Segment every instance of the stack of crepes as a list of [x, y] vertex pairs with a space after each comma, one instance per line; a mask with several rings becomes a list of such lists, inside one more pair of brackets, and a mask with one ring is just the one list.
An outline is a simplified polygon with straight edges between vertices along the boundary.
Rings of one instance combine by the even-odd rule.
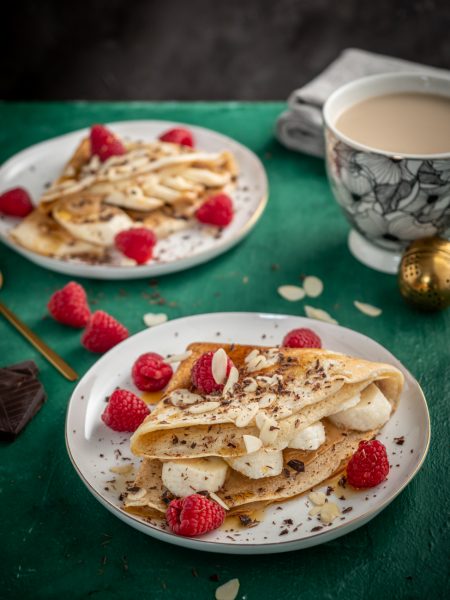
[[186, 228], [198, 207], [212, 194], [232, 191], [237, 177], [237, 168], [233, 155], [227, 151], [215, 153], [198, 151], [186, 146], [158, 141], [149, 143], [122, 141], [127, 152], [119, 156], [113, 156], [102, 162], [97, 155], [92, 155], [90, 142], [87, 137], [80, 144], [61, 175], [41, 197], [38, 207], [11, 231], [11, 237], [20, 245], [36, 253], [61, 259], [79, 258], [92, 262], [104, 262], [113, 243], [116, 234], [134, 226], [150, 228], [159, 239]]
[[[296, 496], [317, 485], [343, 469], [361, 441], [374, 438], [395, 409], [400, 397], [404, 379], [400, 371], [391, 365], [372, 362], [321, 349], [269, 348], [238, 345], [220, 345], [207, 343], [194, 343], [189, 348], [161, 401], [131, 437], [131, 450], [143, 459], [137, 477], [125, 500], [126, 510], [142, 515], [155, 516], [155, 512], [164, 513], [171, 498], [189, 495], [196, 492], [206, 492], [232, 514], [248, 513], [271, 503]], [[226, 353], [234, 363], [222, 391], [215, 395], [203, 396], [191, 385], [191, 368], [203, 352]]]

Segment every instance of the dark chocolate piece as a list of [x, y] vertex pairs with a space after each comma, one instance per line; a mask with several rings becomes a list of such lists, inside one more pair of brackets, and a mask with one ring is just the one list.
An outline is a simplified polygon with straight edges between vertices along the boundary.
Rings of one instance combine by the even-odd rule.
[[37, 367], [33, 361], [27, 361], [7, 367], [0, 368], [0, 440], [13, 440], [31, 420], [39, 410], [46, 399], [45, 390], [36, 376], [38, 372]]

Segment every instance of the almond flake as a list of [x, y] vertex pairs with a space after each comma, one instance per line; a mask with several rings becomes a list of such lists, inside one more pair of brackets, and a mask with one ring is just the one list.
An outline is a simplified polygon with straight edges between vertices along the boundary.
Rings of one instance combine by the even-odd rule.
[[257, 356], [258, 356], [259, 352], [257, 349], [253, 349], [245, 358], [244, 361], [245, 363], [249, 363], [251, 360]]
[[250, 403], [246, 406], [239, 410], [239, 412], [235, 420], [235, 425], [238, 427], [244, 427], [248, 425], [256, 415], [259, 410], [259, 406], [256, 402], [254, 403]]
[[190, 357], [192, 353], [192, 351], [185, 351], [187, 352], [181, 354], [168, 356], [165, 358], [165, 362], [169, 364], [172, 363], [182, 362]]
[[238, 579], [233, 579], [218, 587], [215, 592], [215, 600], [235, 600], [238, 594], [239, 590], [240, 584]]
[[270, 406], [274, 403], [276, 399], [276, 395], [271, 393], [266, 393], [268, 394], [264, 394], [259, 400], [258, 403], [260, 408], [267, 408]]
[[244, 444], [246, 448], [247, 454], [250, 454], [259, 450], [262, 446], [262, 441], [258, 438], [254, 436], [250, 435], [243, 435], [243, 438]]
[[143, 487], [136, 492], [134, 493], [128, 493], [127, 497], [127, 501], [132, 502], [137, 501], [142, 499], [146, 496], [147, 492]]
[[373, 317], [377, 317], [381, 315], [383, 311], [379, 308], [372, 305], [360, 302], [355, 300], [354, 302], [354, 306], [359, 310], [366, 315]]
[[145, 324], [147, 327], [151, 327], [156, 326], [165, 322], [168, 320], [168, 316], [166, 314], [162, 313], [157, 314], [155, 313], [148, 313], [143, 316], [143, 320]]
[[257, 388], [257, 384], [254, 378], [245, 378], [243, 382], [244, 385], [243, 390], [244, 392], [249, 393], [256, 392]]
[[110, 467], [110, 471], [117, 474], [126, 474], [130, 473], [133, 469], [133, 465], [131, 464], [127, 464], [129, 465], [121, 465]]
[[322, 510], [322, 506], [315, 506], [311, 508], [308, 513], [309, 516], [314, 516], [318, 515], [321, 511]]
[[315, 505], [320, 506], [324, 505], [326, 500], [326, 495], [322, 492], [311, 492], [308, 497]]
[[278, 288], [278, 292], [281, 297], [286, 300], [293, 302], [301, 300], [305, 297], [305, 291], [302, 287], [293, 285], [284, 285], [279, 287]]
[[209, 492], [209, 494], [210, 498], [220, 505], [223, 508], [228, 511], [229, 510], [229, 506], [216, 494], [213, 492]]
[[336, 504], [332, 502], [328, 502], [321, 507], [320, 515], [320, 520], [325, 524], [331, 524], [341, 513], [340, 509]]
[[226, 375], [228, 360], [227, 354], [223, 348], [219, 348], [213, 355], [212, 359], [211, 368], [212, 374], [215, 382], [220, 385], [224, 383]]
[[314, 319], [319, 320], [333, 324], [338, 324], [338, 322], [333, 318], [325, 311], [321, 309], [318, 309], [307, 305], [303, 308], [305, 308], [305, 314], [310, 318]]
[[169, 396], [170, 402], [175, 406], [179, 406], [183, 405], [194, 404], [202, 401], [203, 399], [201, 395], [193, 393], [186, 389], [177, 389], [172, 392]]
[[307, 276], [303, 281], [303, 287], [306, 295], [314, 298], [319, 296], [323, 291], [324, 286], [322, 281], [318, 277], [312, 276]]
[[219, 402], [203, 402], [199, 404], [197, 404], [187, 409], [189, 413], [194, 414], [200, 414], [213, 411], [214, 410], [220, 406], [222, 404]]
[[224, 386], [222, 394], [225, 395], [234, 388], [234, 385], [238, 382], [239, 376], [239, 372], [237, 368], [233, 366], [230, 371], [228, 378]]

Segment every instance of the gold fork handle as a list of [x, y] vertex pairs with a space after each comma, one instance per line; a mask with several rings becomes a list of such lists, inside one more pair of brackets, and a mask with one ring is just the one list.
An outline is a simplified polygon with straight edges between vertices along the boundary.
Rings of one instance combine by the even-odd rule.
[[78, 375], [58, 354], [45, 344], [41, 338], [40, 338], [11, 311], [0, 301], [0, 312], [37, 350], [66, 378], [71, 381], [78, 379]]

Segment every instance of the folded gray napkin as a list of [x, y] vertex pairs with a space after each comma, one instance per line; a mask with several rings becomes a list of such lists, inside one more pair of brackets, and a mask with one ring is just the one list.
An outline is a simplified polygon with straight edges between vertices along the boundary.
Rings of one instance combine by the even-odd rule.
[[320, 74], [308, 84], [292, 92], [288, 100], [288, 109], [279, 116], [276, 125], [276, 135], [279, 141], [288, 148], [320, 157], [324, 156], [324, 144], [322, 122], [322, 107], [326, 100], [333, 91], [342, 85], [367, 75], [405, 71], [448, 76], [448, 71], [351, 48], [343, 51], [338, 58], [334, 61]]

